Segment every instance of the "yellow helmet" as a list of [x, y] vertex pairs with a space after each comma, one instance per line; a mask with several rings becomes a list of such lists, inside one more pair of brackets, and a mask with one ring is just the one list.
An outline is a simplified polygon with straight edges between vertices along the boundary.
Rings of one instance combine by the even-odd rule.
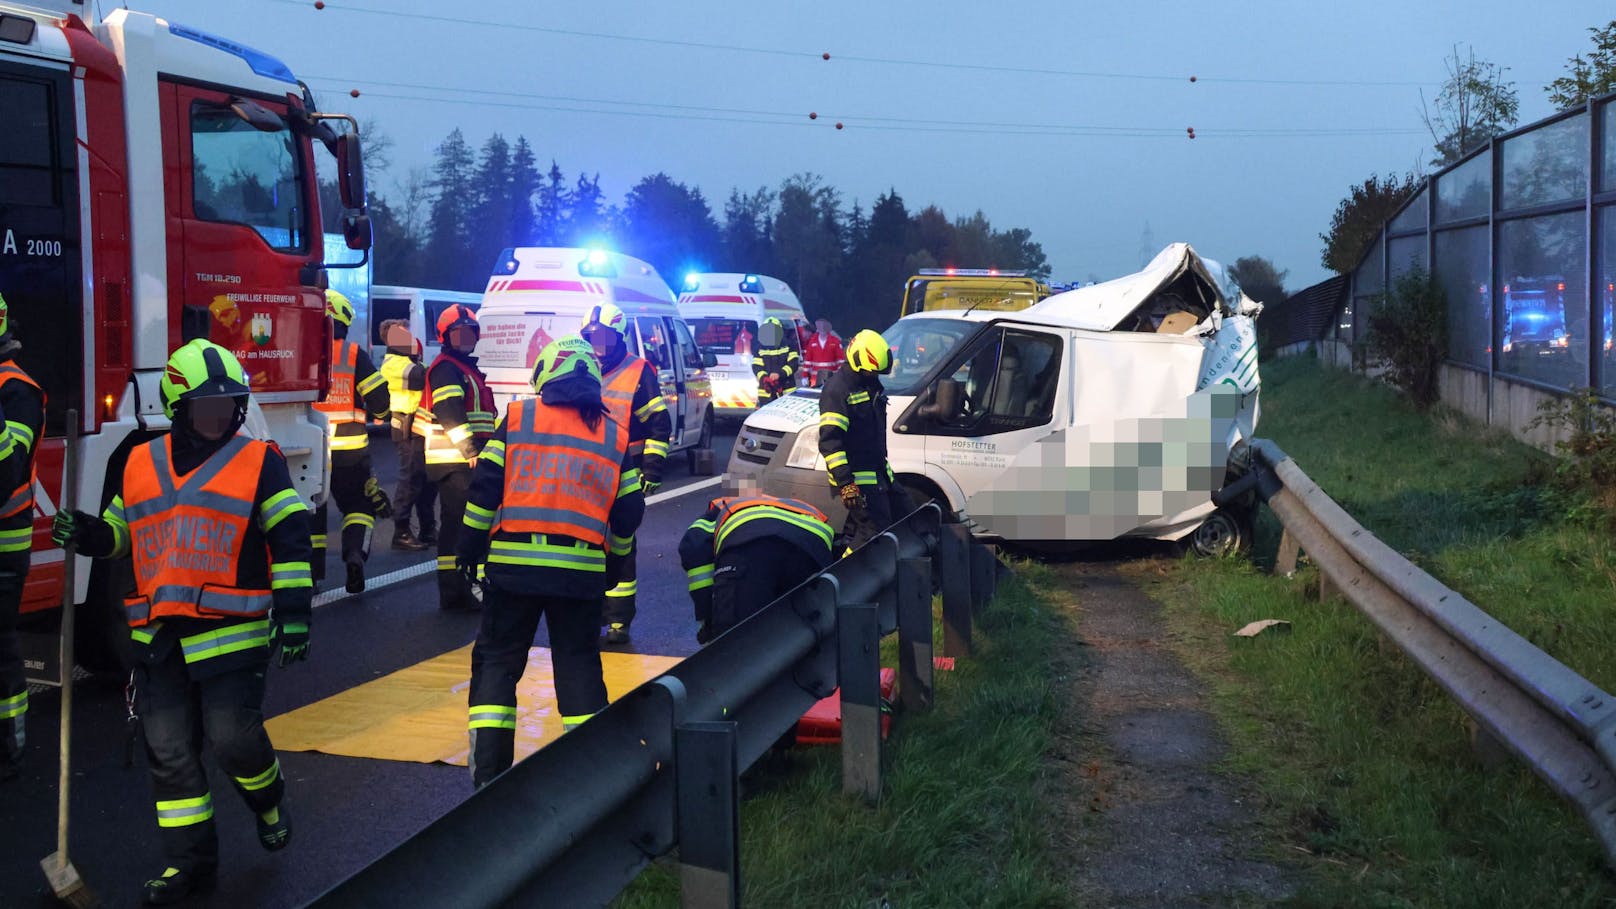
[[236, 357], [226, 348], [207, 340], [195, 339], [176, 350], [168, 361], [159, 388], [162, 405], [166, 416], [173, 420], [176, 406], [183, 401], [214, 397], [244, 397], [250, 393], [249, 379]]
[[345, 295], [336, 290], [329, 289], [325, 290], [326, 307], [326, 314], [337, 323], [346, 327], [351, 326], [355, 316], [355, 308]]
[[854, 370], [860, 372], [873, 372], [885, 374], [891, 371], [893, 363], [891, 348], [885, 338], [873, 330], [865, 329], [857, 333], [846, 347], [846, 358]]
[[535, 363], [532, 379], [533, 388], [537, 394], [552, 381], [570, 377], [581, 371], [586, 373], [598, 384], [601, 380], [601, 369], [592, 346], [579, 335], [570, 335], [551, 341], [541, 352]]
[[0, 335], [3, 335], [9, 331], [9, 307], [3, 295], [4, 294], [0, 294]]
[[610, 303], [602, 303], [591, 307], [585, 317], [579, 331], [580, 335], [586, 334], [592, 328], [602, 326], [612, 329], [622, 336], [626, 335], [626, 315], [620, 308]]

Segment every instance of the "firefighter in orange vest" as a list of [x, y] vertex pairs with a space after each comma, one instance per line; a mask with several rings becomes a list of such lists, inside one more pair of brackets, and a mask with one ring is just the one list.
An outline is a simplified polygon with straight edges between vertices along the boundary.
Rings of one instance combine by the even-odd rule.
[[[642, 358], [630, 354], [626, 345], [627, 319], [619, 307], [608, 303], [592, 306], [581, 327], [581, 335], [590, 342], [602, 369], [602, 395], [611, 418], [628, 433], [630, 452], [645, 495], [651, 495], [660, 487], [673, 426], [654, 366]], [[620, 581], [606, 593], [602, 616], [607, 644], [623, 644], [629, 642], [629, 627], [636, 614], [637, 582], [637, 546], [631, 543]]]
[[262, 721], [266, 669], [273, 660], [283, 667], [308, 657], [312, 591], [308, 510], [292, 484], [284, 457], [274, 445], [240, 433], [248, 406], [248, 377], [230, 351], [211, 342], [195, 339], [173, 353], [159, 386], [163, 409], [172, 421], [171, 432], [132, 449], [115, 496], [99, 518], [78, 511], [57, 513], [52, 539], [95, 558], [132, 556], [136, 592], [124, 602], [135, 653], [136, 704], [142, 722], [166, 867], [143, 884], [147, 904], [177, 903], [214, 881], [218, 860], [215, 808], [200, 753], [205, 736], [217, 761], [256, 818], [258, 839], [265, 850], [278, 851], [289, 843], [291, 828], [282, 800], [286, 783]]
[[391, 506], [374, 476], [368, 449], [367, 417], [386, 420], [391, 406], [385, 376], [376, 370], [364, 346], [346, 339], [356, 313], [350, 301], [338, 291], [326, 290], [327, 312], [333, 331], [330, 384], [325, 399], [314, 406], [327, 415], [331, 453], [331, 495], [313, 514], [313, 579], [318, 582], [324, 579], [327, 536], [327, 507], [333, 498], [342, 512], [341, 553], [346, 569], [346, 592], [359, 593], [365, 589], [364, 565], [368, 558], [376, 519], [391, 516]]
[[455, 553], [476, 462], [495, 429], [496, 414], [492, 394], [472, 352], [481, 333], [475, 311], [460, 303], [446, 307], [435, 325], [442, 349], [427, 371], [427, 386], [416, 422], [425, 428], [425, 456], [428, 481], [437, 485], [440, 505], [440, 528], [437, 546], [437, 576], [442, 609], [473, 609], [479, 606], [474, 586], [456, 572]]
[[22, 596], [30, 565], [34, 506], [33, 496], [37, 442], [43, 431], [45, 396], [39, 385], [13, 360], [22, 346], [11, 331], [7, 303], [0, 295], [0, 422], [0, 492], [5, 495], [0, 507], [0, 781], [15, 776], [26, 742], [25, 726], [28, 692], [16, 631]]
[[602, 398], [600, 369], [589, 343], [574, 335], [550, 342], [535, 364], [533, 383], [538, 398], [516, 398], [479, 459], [457, 551], [458, 570], [472, 584], [485, 563], [487, 592], [482, 623], [473, 650], [469, 698], [470, 764], [474, 785], [481, 787], [512, 764], [517, 720], [516, 692], [541, 615], [548, 626], [557, 701], [564, 729], [570, 729], [607, 706], [597, 637], [602, 595], [609, 588], [644, 513], [644, 500], [628, 448], [628, 432], [609, 416]]
[[680, 542], [679, 551], [695, 610], [698, 643], [705, 644], [831, 564], [834, 532], [824, 512], [795, 499], [760, 495], [713, 498], [704, 514], [692, 523]]

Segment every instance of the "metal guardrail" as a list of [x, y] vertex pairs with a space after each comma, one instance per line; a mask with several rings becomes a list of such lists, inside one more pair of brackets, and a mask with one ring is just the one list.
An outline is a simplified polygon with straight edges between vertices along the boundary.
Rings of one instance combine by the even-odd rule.
[[316, 907], [396, 907], [589, 906], [609, 903], [652, 860], [678, 846], [684, 906], [737, 906], [739, 899], [738, 777], [777, 742], [815, 702], [841, 687], [843, 790], [874, 802], [880, 791], [881, 719], [879, 637], [896, 630], [900, 639], [899, 695], [905, 708], [924, 709], [932, 700], [932, 594], [943, 593], [945, 653], [969, 655], [971, 618], [992, 597], [997, 575], [993, 554], [957, 525], [942, 526], [940, 508], [930, 503], [674, 666], [501, 775], [438, 820], [309, 904]]
[[[1296, 546], [1307, 552], [1326, 578], [1450, 695], [1486, 733], [1517, 756], [1558, 793], [1580, 811], [1605, 849], [1607, 860], [1616, 866], [1616, 700], [1426, 573], [1364, 529], [1270, 440], [1252, 441], [1254, 483], [1293, 541], [1281, 542], [1281, 561], [1294, 562]], [[1286, 574], [1294, 565], [1278, 566]]]

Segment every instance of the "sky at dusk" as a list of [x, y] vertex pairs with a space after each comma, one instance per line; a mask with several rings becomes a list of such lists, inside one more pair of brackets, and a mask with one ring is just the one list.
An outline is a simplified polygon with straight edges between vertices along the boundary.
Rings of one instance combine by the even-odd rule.
[[316, 91], [322, 105], [372, 121], [395, 141], [393, 168], [372, 184], [386, 196], [409, 168], [430, 165], [436, 145], [456, 126], [476, 148], [493, 132], [527, 136], [545, 166], [553, 157], [571, 181], [581, 169], [596, 173], [614, 202], [640, 178], [659, 171], [701, 189], [719, 218], [731, 188], [775, 187], [791, 173], [814, 172], [867, 212], [876, 195], [896, 187], [911, 211], [933, 203], [955, 218], [981, 209], [997, 228], [1028, 227], [1042, 244], [1058, 281], [1104, 279], [1133, 271], [1169, 241], [1186, 241], [1214, 259], [1262, 254], [1287, 271], [1292, 291], [1325, 278], [1318, 237], [1348, 187], [1372, 174], [1424, 170], [1433, 144], [1420, 119], [1421, 91], [1433, 98], [1454, 45], [1507, 68], [1519, 94], [1522, 125], [1552, 113], [1542, 86], [1564, 72], [1567, 59], [1592, 47], [1587, 28], [1611, 22], [1616, 8], [1590, 0], [1444, 3], [1190, 2], [915, 2], [908, 0], [782, 2], [430, 3], [419, 0], [295, 0], [131, 0], [128, 6], [242, 41], [281, 58]]

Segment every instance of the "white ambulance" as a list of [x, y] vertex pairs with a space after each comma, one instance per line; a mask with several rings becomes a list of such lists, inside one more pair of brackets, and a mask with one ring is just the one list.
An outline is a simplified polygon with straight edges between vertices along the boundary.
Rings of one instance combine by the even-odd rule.
[[405, 319], [413, 336], [423, 345], [423, 365], [430, 365], [439, 353], [440, 345], [436, 330], [437, 319], [450, 305], [461, 304], [475, 310], [481, 305], [481, 294], [412, 287], [388, 286], [372, 286], [369, 291], [369, 311], [359, 316], [366, 323], [373, 363], [380, 365], [386, 353], [386, 343], [381, 331], [382, 323], [394, 319]]
[[482, 297], [479, 311], [480, 339], [474, 352], [502, 413], [513, 396], [532, 395], [532, 367], [539, 353], [555, 338], [577, 333], [590, 309], [597, 304], [613, 303], [628, 316], [627, 344], [631, 352], [648, 360], [656, 369], [674, 426], [669, 452], [685, 450], [694, 472], [697, 452], [711, 447], [714, 418], [711, 389], [706, 369], [711, 358], [704, 358], [676, 307], [673, 292], [651, 265], [631, 256], [604, 249], [567, 248], [519, 248], [503, 250]]
[[758, 331], [763, 320], [778, 317], [785, 331], [784, 343], [802, 355], [802, 342], [812, 332], [803, 309], [788, 283], [772, 277], [753, 273], [692, 273], [685, 275], [677, 307], [692, 330], [699, 349], [714, 355], [717, 365], [711, 373], [716, 414], [721, 417], [743, 418], [757, 407], [757, 381], [751, 360], [758, 347]]
[[[1257, 426], [1259, 389], [1255, 317], [1262, 310], [1185, 244], [1173, 244], [1136, 275], [1055, 295], [1023, 311], [954, 310], [908, 314], [884, 332], [896, 360], [892, 374], [883, 378], [888, 397], [889, 461], [898, 479], [918, 501], [934, 499], [981, 538], [1013, 542], [1037, 549], [1125, 537], [1180, 540], [1200, 554], [1220, 554], [1249, 544], [1252, 494], [1219, 509], [1211, 497], [1245, 471], [1244, 448]], [[818, 449], [819, 389], [802, 389], [753, 413], [738, 434], [722, 485], [728, 494], [757, 490], [806, 500], [833, 515], [843, 514]]]

